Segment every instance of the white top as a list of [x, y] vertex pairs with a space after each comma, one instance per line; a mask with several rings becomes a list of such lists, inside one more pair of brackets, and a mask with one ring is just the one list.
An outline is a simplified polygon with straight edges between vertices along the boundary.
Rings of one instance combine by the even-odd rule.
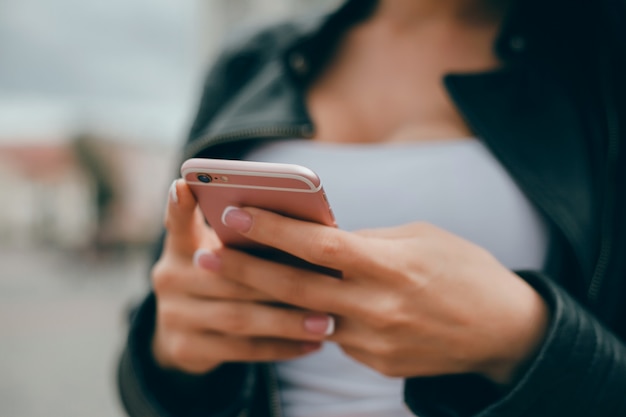
[[[320, 177], [340, 228], [347, 230], [395, 226], [416, 221], [428, 222], [465, 238], [489, 250], [498, 260], [511, 269], [542, 269], [547, 249], [547, 229], [537, 213], [508, 174], [482, 143], [474, 139], [425, 141], [397, 144], [332, 144], [301, 140], [270, 142], [247, 155], [250, 160], [301, 164], [313, 169]], [[346, 356], [335, 343], [325, 343], [321, 350], [306, 357], [277, 364], [281, 398], [285, 417], [399, 417], [412, 416], [403, 403], [403, 380], [383, 376]]]

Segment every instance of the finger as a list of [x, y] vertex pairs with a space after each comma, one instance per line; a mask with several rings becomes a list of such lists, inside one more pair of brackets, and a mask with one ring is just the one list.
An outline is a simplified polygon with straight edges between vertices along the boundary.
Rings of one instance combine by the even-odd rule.
[[388, 228], [372, 229], [365, 229], [354, 231], [354, 233], [360, 236], [368, 238], [383, 239], [395, 239], [402, 238], [411, 237], [411, 233], [407, 230], [406, 226], [396, 226]]
[[369, 238], [390, 239], [394, 239], [413, 238], [426, 235], [433, 232], [436, 228], [435, 226], [424, 222], [415, 222], [386, 228], [368, 229], [364, 229], [353, 232], [360, 236]]
[[346, 281], [319, 273], [286, 265], [255, 257], [239, 251], [224, 248], [213, 254], [215, 272], [225, 279], [232, 280], [267, 294], [278, 301], [291, 305], [297, 306], [306, 310], [327, 312], [333, 314], [348, 315], [353, 312], [362, 301], [357, 298], [360, 293], [359, 288], [356, 288]]
[[277, 300], [267, 294], [233, 280], [224, 279], [204, 266], [208, 262], [205, 258], [212, 253], [206, 249], [198, 249], [195, 253], [192, 260], [178, 259], [166, 256], [158, 260], [153, 267], [151, 273], [153, 288], [156, 294], [161, 298], [168, 295], [173, 294], [203, 299], [223, 299], [268, 302], [276, 302]]
[[186, 293], [193, 297], [205, 300], [210, 299], [215, 300], [215, 299], [239, 301], [252, 301], [269, 303], [278, 301], [276, 299], [267, 294], [234, 281], [221, 279], [219, 277], [205, 276], [198, 276], [190, 285], [186, 287]]
[[192, 299], [184, 302], [177, 302], [161, 303], [159, 318], [164, 326], [171, 328], [207, 331], [228, 335], [273, 338], [306, 341], [321, 341], [334, 332], [334, 319], [326, 314], [310, 312], [252, 302], [224, 301], [211, 301]]
[[[223, 279], [214, 273], [189, 264], [177, 263], [173, 265], [165, 261], [161, 260], [154, 265], [152, 272], [153, 289], [159, 297], [164, 294], [182, 294], [193, 298], [208, 299], [223, 299], [271, 302], [278, 301], [267, 294], [235, 281]], [[178, 267], [174, 265], [182, 265]]]
[[228, 206], [222, 217], [225, 224], [249, 238], [262, 244], [276, 248], [312, 263], [341, 271], [352, 270], [368, 270], [369, 257], [360, 237], [342, 230], [309, 222], [292, 219], [268, 211], [252, 208], [240, 209]]
[[[257, 338], [250, 338], [234, 336], [221, 336], [217, 335], [212, 337], [217, 343], [215, 344], [216, 352], [222, 357], [224, 361], [269, 361], [284, 360], [303, 355], [319, 348], [320, 343], [302, 342], [277, 339]], [[217, 340], [222, 338], [221, 342]]]
[[278, 301], [268, 294], [234, 280], [225, 279], [212, 271], [214, 259], [214, 252], [201, 248], [194, 253], [193, 260], [193, 264], [188, 273], [180, 277], [186, 281], [184, 287], [189, 295], [200, 298], [223, 299], [249, 301], [274, 302]]
[[201, 213], [197, 207], [196, 200], [188, 186], [184, 180], [176, 180], [172, 184], [169, 190], [169, 195], [167, 208], [164, 222], [167, 233], [165, 243], [165, 250], [191, 258], [198, 247], [204, 244], [211, 244], [206, 240], [210, 239], [209, 229], [204, 220]]
[[212, 367], [215, 363], [232, 362], [249, 362], [289, 360], [312, 352], [319, 349], [321, 345], [315, 342], [301, 342], [277, 339], [251, 338], [205, 333], [187, 333], [168, 338], [168, 361], [189, 372], [196, 373], [203, 373], [207, 367]]

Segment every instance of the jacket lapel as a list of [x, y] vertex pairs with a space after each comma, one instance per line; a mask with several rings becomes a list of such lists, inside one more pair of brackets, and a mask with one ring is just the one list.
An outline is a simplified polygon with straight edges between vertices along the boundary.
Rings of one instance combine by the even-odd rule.
[[581, 124], [579, 116], [571, 100], [558, 86], [556, 81], [532, 76], [530, 71], [517, 71], [509, 69], [474, 75], [449, 75], [445, 81], [449, 92], [472, 128], [509, 172], [525, 194], [568, 241], [579, 263], [583, 277], [590, 277], [593, 271], [596, 246], [594, 226], [594, 201], [589, 153]]

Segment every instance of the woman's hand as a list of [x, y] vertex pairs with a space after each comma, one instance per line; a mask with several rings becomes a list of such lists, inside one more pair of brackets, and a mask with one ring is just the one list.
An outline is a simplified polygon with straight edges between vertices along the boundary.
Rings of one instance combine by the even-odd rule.
[[353, 233], [287, 218], [260, 209], [230, 210], [224, 219], [228, 225], [251, 239], [287, 252], [313, 263], [342, 271], [343, 280], [255, 258], [237, 251], [222, 249], [211, 255], [211, 268], [224, 278], [257, 289], [283, 302], [306, 309], [331, 313], [337, 320], [336, 332], [327, 339], [335, 341], [353, 358], [388, 376], [407, 377], [462, 373], [479, 373], [499, 383], [509, 383], [539, 348], [546, 332], [548, 312], [544, 301], [527, 283], [504, 267], [482, 248], [431, 225], [416, 223], [394, 228], [374, 230]]
[[196, 201], [184, 181], [177, 181], [172, 186], [165, 221], [167, 232], [163, 253], [153, 269], [152, 278], [157, 301], [156, 326], [152, 344], [153, 355], [159, 365], [192, 373], [205, 373], [228, 361], [262, 361], [283, 360], [297, 357], [317, 349], [333, 320], [326, 315], [268, 305], [276, 299], [263, 292], [232, 280], [223, 279], [219, 274], [208, 271], [211, 261], [210, 250], [218, 250], [221, 245], [214, 233], [206, 224], [196, 205]]

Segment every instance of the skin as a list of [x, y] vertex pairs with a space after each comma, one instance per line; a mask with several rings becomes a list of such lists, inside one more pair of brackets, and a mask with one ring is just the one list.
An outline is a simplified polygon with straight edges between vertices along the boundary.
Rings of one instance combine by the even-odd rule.
[[[277, 300], [268, 294], [231, 280], [226, 280], [219, 274], [206, 270], [206, 249], [220, 250], [221, 245], [215, 234], [205, 223], [194, 198], [184, 181], [180, 180], [172, 185], [165, 220], [167, 233], [163, 253], [152, 269], [153, 286], [157, 300], [156, 326], [152, 346], [155, 360], [164, 368], [175, 369], [195, 374], [204, 373], [227, 361], [260, 361], [283, 360], [297, 357], [318, 349], [324, 332], [309, 334], [303, 326], [306, 318], [325, 319], [325, 315], [271, 307], [267, 303]], [[291, 323], [293, 327], [286, 331], [285, 326], [276, 327], [276, 323]]]
[[499, 1], [499, 8], [486, 8], [486, 2], [463, 0], [391, 0], [382, 2], [373, 17], [351, 30], [341, 41], [336, 54], [320, 76], [307, 91], [307, 107], [316, 127], [315, 140], [327, 142], [397, 142], [472, 137], [473, 133], [451, 100], [442, 82], [444, 75], [451, 73], [469, 73], [494, 69], [501, 65], [493, 50], [493, 43], [505, 11], [506, 1]]
[[[166, 219], [168, 233], [164, 254], [154, 267], [153, 278], [158, 301], [156, 330], [153, 342], [154, 357], [162, 366], [192, 373], [204, 373], [228, 361], [268, 361], [294, 358], [316, 350], [322, 340], [334, 340], [353, 358], [388, 376], [406, 377], [455, 373], [479, 373], [502, 385], [511, 382], [537, 350], [545, 334], [548, 314], [544, 301], [531, 287], [500, 264], [482, 248], [431, 225], [420, 223], [353, 233], [288, 218], [253, 208], [228, 212], [227, 224], [255, 241], [283, 250], [313, 263], [343, 271], [343, 279], [286, 266], [221, 247], [213, 231], [205, 225], [197, 210], [194, 198], [184, 181], [174, 183], [177, 203], [170, 197]], [[335, 332], [329, 336], [324, 335], [330, 316], [335, 320]], [[299, 307], [295, 309], [276, 306], [275, 301]]]
[[[317, 350], [324, 340], [336, 341], [348, 355], [385, 375], [403, 377], [475, 372], [500, 384], [512, 384], [541, 346], [550, 316], [544, 301], [534, 290], [482, 248], [431, 225], [418, 223], [352, 233], [294, 220], [252, 208], [228, 212], [228, 225], [258, 242], [281, 249], [308, 261], [343, 271], [343, 280], [290, 267], [222, 247], [213, 231], [204, 222], [188, 187], [181, 179], [172, 187], [165, 222], [167, 231], [164, 252], [151, 273], [157, 300], [156, 327], [152, 344], [154, 358], [161, 367], [202, 374], [230, 361], [274, 361], [296, 358]], [[318, 132], [313, 140], [375, 142], [469, 137], [472, 133], [446, 94], [440, 80], [447, 72], [484, 70], [500, 65], [490, 50], [503, 12], [478, 1], [383, 0], [374, 16], [347, 35], [332, 63], [308, 91], [307, 102]], [[325, 334], [331, 319], [336, 326], [333, 335]]]

